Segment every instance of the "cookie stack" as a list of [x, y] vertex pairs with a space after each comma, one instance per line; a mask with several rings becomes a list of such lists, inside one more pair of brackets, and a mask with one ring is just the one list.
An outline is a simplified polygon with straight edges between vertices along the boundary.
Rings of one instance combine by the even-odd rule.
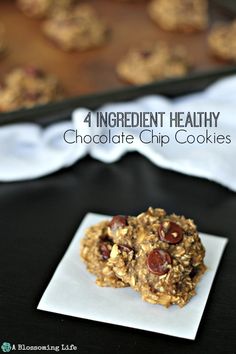
[[163, 209], [156, 209], [150, 208], [136, 217], [118, 215], [109, 220], [90, 227], [87, 231], [81, 243], [81, 256], [87, 267], [88, 271], [96, 275], [96, 285], [116, 288], [129, 286], [140, 293], [143, 300], [153, 304], [160, 304], [168, 307], [174, 303], [182, 307], [195, 295], [195, 288], [206, 268], [204, 264], [205, 249], [202, 244], [193, 220], [175, 214], [167, 215]]

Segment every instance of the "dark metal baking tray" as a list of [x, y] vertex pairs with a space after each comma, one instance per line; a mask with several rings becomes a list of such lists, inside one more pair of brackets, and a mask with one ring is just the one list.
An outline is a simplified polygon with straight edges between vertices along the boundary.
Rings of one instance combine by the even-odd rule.
[[[141, 96], [151, 94], [161, 94], [171, 97], [198, 91], [203, 89], [216, 80], [227, 75], [236, 74], [236, 66], [215, 60], [209, 55], [199, 53], [201, 48], [206, 50], [206, 35], [199, 34], [194, 37], [186, 37], [182, 40], [189, 46], [189, 51], [194, 50], [196, 55], [196, 63], [199, 68], [183, 78], [165, 80], [141, 86], [131, 86], [123, 84], [114, 77], [113, 66], [107, 65], [107, 77], [104, 78], [105, 86], [101, 87], [96, 84], [100, 79], [95, 75], [94, 60], [96, 61], [97, 52], [88, 53], [83, 60], [89, 57], [91, 61], [87, 68], [88, 72], [88, 81], [94, 80], [95, 88], [93, 92], [87, 91], [83, 87], [83, 83], [77, 94], [72, 82], [71, 92], [69, 96], [63, 100], [45, 105], [35, 107], [31, 109], [24, 109], [12, 112], [0, 114], [0, 125], [21, 122], [29, 122], [36, 121], [44, 125], [56, 121], [67, 119], [75, 108], [80, 107], [87, 107], [90, 109], [94, 109], [105, 103], [121, 101], [134, 99]], [[210, 16], [216, 21], [222, 18], [230, 19], [235, 14], [230, 10], [226, 17], [221, 8], [228, 10], [232, 8], [234, 2], [236, 11], [236, 1], [228, 0], [215, 0], [210, 2]], [[47, 47], [48, 43], [38, 37], [39, 25], [35, 20], [29, 19], [18, 13], [14, 7], [13, 13], [22, 26], [26, 20], [28, 26], [32, 29], [32, 40], [34, 37], [43, 41], [40, 45], [51, 53], [53, 57], [59, 55], [60, 51], [53, 53], [53, 48]], [[15, 51], [13, 55], [9, 57], [10, 65], [5, 60], [1, 66], [13, 65], [18, 59], [18, 52]], [[109, 1], [101, 0], [100, 5], [107, 10], [107, 15], [109, 15], [109, 11], [114, 11]], [[172, 41], [179, 38], [177, 34], [172, 34], [173, 38], [167, 33], [160, 33], [164, 40]], [[10, 37], [12, 44], [12, 49], [16, 49], [15, 38], [15, 31], [13, 28]], [[0, 5], [5, 3], [8, 9], [13, 8], [12, 1], [1, 0], [3, 1]], [[105, 58], [102, 50], [98, 56], [101, 64]], [[27, 54], [31, 60], [35, 59], [32, 53], [29, 47]], [[147, 26], [153, 25], [148, 18], [143, 20]], [[117, 38], [119, 46], [123, 45], [122, 38]], [[196, 46], [191, 44], [191, 38], [195, 38]], [[41, 62], [48, 65], [44, 55]], [[132, 17], [131, 23], [135, 25], [137, 20]], [[63, 57], [62, 61], [71, 60], [70, 57]], [[97, 2], [93, 0], [88, 0], [98, 7]], [[21, 62], [24, 58], [24, 54], [19, 54]], [[140, 13], [143, 5], [140, 4], [138, 10]], [[61, 72], [55, 63], [55, 70], [58, 69], [58, 74]], [[67, 86], [69, 86], [71, 79], [67, 79]], [[117, 9], [125, 5], [121, 2]], [[0, 72], [3, 73], [3, 67], [0, 67]], [[109, 59], [114, 64], [113, 57]], [[113, 54], [114, 48], [109, 49]], [[11, 24], [9, 17], [8, 19], [9, 25]], [[121, 10], [123, 17], [123, 7]], [[127, 39], [125, 41], [127, 47]]]
[[87, 95], [75, 98], [71, 98], [63, 101], [40, 106], [30, 109], [25, 109], [18, 111], [1, 114], [0, 125], [21, 122], [37, 122], [43, 125], [47, 125], [53, 122], [68, 119], [75, 108], [82, 107], [86, 107], [90, 109], [95, 109], [105, 103], [131, 100], [145, 95], [154, 94], [160, 94], [170, 97], [174, 97], [202, 90], [212, 83], [221, 78], [232, 74], [236, 74], [236, 66], [234, 66], [211, 72], [191, 74], [187, 77], [173, 80], [172, 79], [163, 81], [158, 83], [153, 83], [148, 85], [136, 87], [131, 87], [98, 94]]

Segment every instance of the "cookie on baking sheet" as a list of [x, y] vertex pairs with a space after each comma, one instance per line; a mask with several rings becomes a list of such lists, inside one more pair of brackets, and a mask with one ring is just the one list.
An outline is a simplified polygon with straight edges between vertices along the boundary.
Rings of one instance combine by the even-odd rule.
[[165, 42], [158, 42], [151, 45], [142, 47], [144, 48], [131, 50], [124, 59], [119, 62], [117, 66], [117, 73], [121, 79], [132, 84], [144, 84], [163, 79], [183, 76], [187, 74], [190, 68], [185, 50], [181, 47], [176, 47], [170, 48]]
[[27, 16], [32, 17], [40, 18], [49, 16], [56, 11], [69, 9], [75, 1], [76, 0], [18, 0], [17, 3], [22, 12], [24, 12]]
[[213, 54], [221, 59], [229, 61], [236, 61], [236, 20], [230, 23], [215, 25], [211, 31], [209, 35], [208, 40], [209, 46]]
[[22, 108], [28, 108], [32, 107], [36, 105], [45, 104], [52, 101], [56, 100], [62, 97], [62, 91], [58, 83], [58, 81], [54, 76], [46, 74], [41, 70], [37, 68], [30, 66], [25, 67], [20, 67], [12, 70], [7, 74], [3, 83], [0, 88], [0, 112], [16, 110]]
[[112, 248], [108, 264], [113, 270], [116, 276], [120, 278], [141, 294], [143, 300], [155, 304], [160, 304], [168, 307], [174, 303], [182, 307], [195, 295], [195, 288], [206, 268], [203, 261], [205, 254], [205, 250], [200, 239], [195, 225], [193, 221], [182, 216], [173, 215], [167, 215], [164, 210], [149, 208], [146, 212], [134, 217], [129, 218], [129, 223], [121, 225], [113, 230], [108, 230], [113, 236], [115, 242]]
[[104, 221], [106, 222], [101, 222], [87, 229], [85, 236], [81, 241], [81, 245], [80, 254], [87, 267], [88, 271], [95, 275], [96, 275], [96, 284], [100, 286], [107, 287], [105, 286], [118, 288], [127, 286], [127, 284], [120, 279], [120, 277], [116, 276], [112, 269], [108, 264], [108, 260], [110, 256], [110, 252], [114, 243], [113, 241], [113, 237], [108, 235], [109, 221]]
[[163, 29], [169, 31], [176, 31], [191, 32], [205, 30], [208, 25], [208, 4], [207, 0], [152, 0], [148, 7], [148, 11], [151, 18]]
[[101, 46], [107, 39], [108, 32], [107, 27], [101, 19], [97, 15], [92, 6], [82, 4], [77, 6], [71, 11], [65, 12], [67, 11], [58, 12], [43, 24], [43, 30], [47, 37], [57, 44], [62, 49], [66, 51], [69, 50], [85, 50]]

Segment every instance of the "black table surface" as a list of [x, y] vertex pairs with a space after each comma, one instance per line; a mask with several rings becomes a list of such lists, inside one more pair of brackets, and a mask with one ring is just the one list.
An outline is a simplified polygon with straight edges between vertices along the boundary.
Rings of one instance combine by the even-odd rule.
[[[75, 344], [80, 354], [133, 353], [218, 354], [236, 354], [235, 330], [236, 326], [235, 301], [236, 217], [236, 194], [212, 182], [159, 169], [142, 156], [133, 153], [126, 156], [116, 163], [107, 165], [87, 157], [71, 168], [35, 181], [6, 184], [0, 184], [0, 228], [1, 232], [0, 243], [0, 344], [4, 341], [16, 344], [37, 345]], [[66, 250], [80, 222], [86, 213], [91, 211], [108, 214], [135, 214], [145, 210], [148, 206], [163, 207], [169, 212], [176, 212], [193, 218], [201, 231], [228, 237], [230, 241], [224, 254], [211, 291], [195, 341], [181, 339], [134, 329], [69, 317], [37, 310], [37, 305], [58, 264]]]

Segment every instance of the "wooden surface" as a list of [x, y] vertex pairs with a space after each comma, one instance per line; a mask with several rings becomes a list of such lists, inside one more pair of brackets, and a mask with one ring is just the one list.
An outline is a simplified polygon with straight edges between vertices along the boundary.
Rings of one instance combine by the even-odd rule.
[[[199, 71], [221, 67], [226, 63], [221, 63], [212, 57], [208, 51], [206, 39], [207, 32], [192, 34], [171, 33], [160, 30], [157, 25], [150, 20], [146, 10], [147, 0], [136, 3], [123, 3], [118, 1], [104, 0], [89, 0], [85, 2], [93, 4], [99, 14], [107, 23], [112, 32], [110, 40], [103, 47], [81, 53], [75, 52], [66, 53], [58, 48], [44, 36], [41, 30], [42, 20], [28, 18], [18, 10], [14, 2], [10, 0], [0, 0], [0, 20], [5, 24], [8, 49], [8, 53], [0, 63], [0, 81], [6, 71], [18, 65], [29, 64], [38, 66], [56, 75], [60, 80], [65, 88], [67, 97], [71, 97], [117, 89], [128, 85], [120, 81], [115, 72], [116, 63], [124, 56], [129, 48], [144, 43], [159, 39], [166, 41], [171, 44], [183, 44], [188, 48], [189, 58], [195, 70]], [[215, 11], [214, 18], [220, 15]]]

